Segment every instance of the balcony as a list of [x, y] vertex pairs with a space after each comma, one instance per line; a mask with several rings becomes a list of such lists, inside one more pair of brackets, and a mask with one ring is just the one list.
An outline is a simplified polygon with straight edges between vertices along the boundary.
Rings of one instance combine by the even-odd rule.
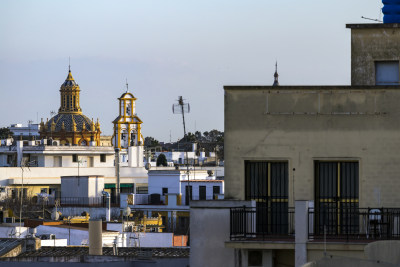
[[295, 237], [295, 219], [300, 222], [303, 221], [302, 225], [297, 225], [297, 230], [301, 229], [303, 233], [307, 236], [308, 242], [354, 242], [367, 243], [378, 240], [396, 240], [400, 239], [400, 208], [363, 208], [353, 207], [331, 208], [325, 208], [319, 211], [313, 208], [304, 209], [301, 212], [292, 208], [281, 209], [258, 206], [254, 208], [246, 207], [242, 207], [230, 208], [230, 241], [294, 241]]
[[244, 207], [238, 208], [230, 208], [230, 239], [233, 241], [239, 241], [243, 240], [252, 241], [277, 240], [294, 240], [294, 208], [276, 209], [269, 207], [258, 207], [254, 208]]
[[347, 207], [341, 208], [325, 208], [319, 211], [310, 208], [308, 211], [308, 236], [309, 240], [321, 240], [333, 241], [337, 240], [356, 241], [366, 241], [385, 240], [400, 239], [400, 208], [369, 208]]

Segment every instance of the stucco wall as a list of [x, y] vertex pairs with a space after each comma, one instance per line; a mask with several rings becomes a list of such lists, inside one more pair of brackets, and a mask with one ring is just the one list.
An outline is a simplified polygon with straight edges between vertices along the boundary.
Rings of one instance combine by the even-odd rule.
[[353, 28], [351, 31], [351, 67], [352, 71], [351, 76], [351, 81], [352, 85], [375, 85], [375, 61], [381, 61], [400, 60], [400, 28], [388, 26], [386, 29], [382, 23], [382, 28]]
[[281, 160], [288, 161], [289, 171], [289, 202], [293, 204], [293, 191], [297, 200], [314, 200], [314, 160], [355, 160], [359, 162], [359, 177], [360, 207], [370, 207], [374, 206], [397, 207], [400, 202], [400, 163], [400, 140], [399, 136], [400, 124], [400, 87], [385, 87], [355, 88], [348, 86], [338, 87], [330, 86], [322, 87], [280, 86], [278, 91], [276, 87], [225, 87], [225, 165], [226, 169], [225, 182], [225, 198], [245, 199], [244, 160]]
[[233, 248], [225, 248], [225, 242], [230, 240], [230, 208], [235, 207], [250, 206], [255, 204], [249, 201], [234, 201], [221, 200], [217, 201], [195, 201], [191, 202], [190, 211], [190, 246], [191, 250], [190, 255], [190, 267], [201, 267], [205, 266], [210, 267], [231, 266], [235, 266], [235, 252]]

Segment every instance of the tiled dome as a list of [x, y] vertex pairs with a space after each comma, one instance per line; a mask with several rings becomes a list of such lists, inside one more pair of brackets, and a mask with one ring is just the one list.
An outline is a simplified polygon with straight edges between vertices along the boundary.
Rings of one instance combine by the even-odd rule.
[[64, 127], [66, 132], [72, 132], [73, 130], [73, 120], [75, 121], [76, 125], [76, 130], [78, 131], [82, 131], [82, 127], [84, 122], [85, 124], [85, 128], [90, 131], [91, 131], [91, 126], [92, 122], [89, 118], [84, 115], [80, 114], [57, 114], [57, 115], [53, 117], [47, 122], [46, 127], [49, 131], [54, 120], [55, 124], [55, 132], [61, 131], [62, 127], [63, 122], [64, 123]]

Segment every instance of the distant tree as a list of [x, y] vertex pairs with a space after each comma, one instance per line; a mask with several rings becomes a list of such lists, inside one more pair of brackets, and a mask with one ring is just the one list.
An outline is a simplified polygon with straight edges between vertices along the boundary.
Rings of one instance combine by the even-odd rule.
[[145, 137], [144, 142], [144, 146], [148, 147], [152, 147], [157, 146], [159, 145], [159, 141], [152, 137]]
[[157, 158], [156, 165], [159, 166], [167, 166], [167, 159], [165, 155], [161, 153]]
[[202, 135], [200, 131], [196, 131], [195, 134], [195, 136], [197, 140], [201, 140], [202, 139]]
[[12, 137], [13, 136], [13, 132], [11, 132], [9, 128], [3, 127], [5, 128], [0, 128], [0, 139], [5, 139], [9, 137]]

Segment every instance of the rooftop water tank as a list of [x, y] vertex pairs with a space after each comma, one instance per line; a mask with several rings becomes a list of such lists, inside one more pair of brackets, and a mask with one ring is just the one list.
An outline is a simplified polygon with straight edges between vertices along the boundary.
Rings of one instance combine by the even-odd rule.
[[384, 15], [383, 22], [386, 23], [400, 23], [400, 0], [382, 0], [384, 6], [382, 9], [382, 11]]

